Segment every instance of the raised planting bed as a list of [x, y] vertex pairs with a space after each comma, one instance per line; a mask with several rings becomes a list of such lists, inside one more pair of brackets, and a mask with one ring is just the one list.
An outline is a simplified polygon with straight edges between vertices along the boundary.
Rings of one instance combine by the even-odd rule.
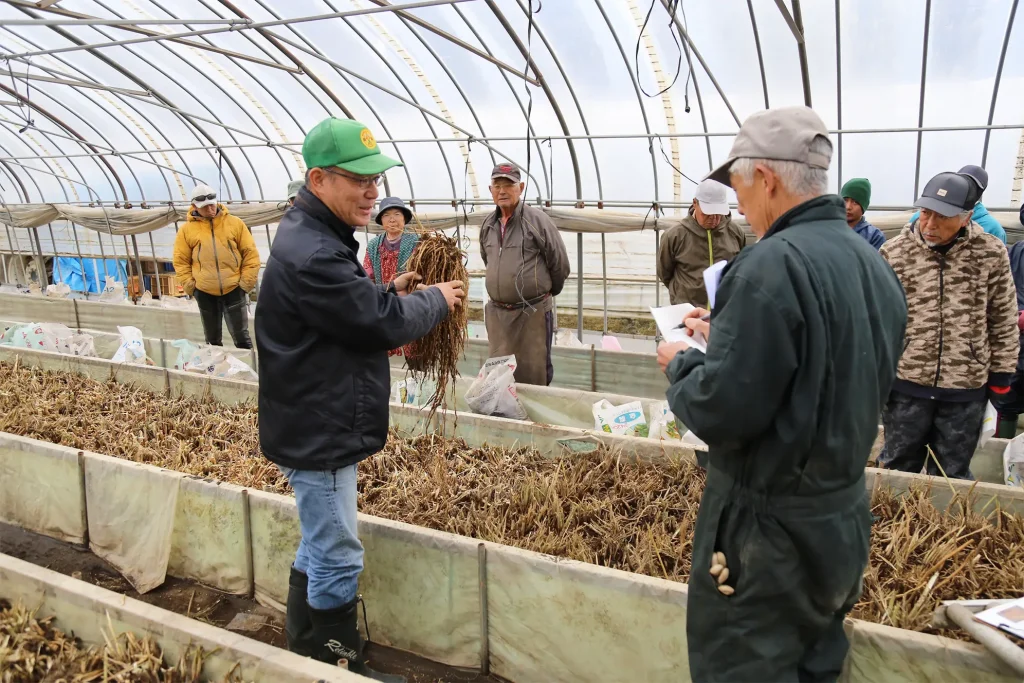
[[257, 641], [66, 576], [6, 555], [0, 557], [0, 678], [11, 683], [55, 682], [109, 682], [196, 683], [210, 681], [277, 683], [303, 683], [314, 680], [356, 683], [365, 679], [338, 668], [307, 659]]
[[[464, 442], [431, 435], [411, 440], [391, 438], [385, 450], [359, 467], [360, 509], [368, 514], [538, 552], [682, 582], [689, 574], [690, 540], [704, 481], [703, 473], [690, 458], [638, 462], [601, 451], [555, 459], [529, 449], [467, 446]], [[256, 407], [249, 405], [225, 405], [209, 400], [159, 395], [113, 382], [103, 383], [70, 373], [52, 373], [1, 364], [0, 369], [0, 430], [276, 493], [289, 492], [282, 474], [259, 453]], [[853, 616], [910, 630], [927, 630], [933, 608], [942, 600], [1016, 597], [1024, 586], [1024, 519], [1008, 509], [1018, 501], [982, 500], [967, 504], [963, 483], [948, 488], [957, 495], [941, 510], [934, 505], [932, 492], [921, 486], [903, 494], [878, 486], [871, 501], [876, 519], [863, 597]]]

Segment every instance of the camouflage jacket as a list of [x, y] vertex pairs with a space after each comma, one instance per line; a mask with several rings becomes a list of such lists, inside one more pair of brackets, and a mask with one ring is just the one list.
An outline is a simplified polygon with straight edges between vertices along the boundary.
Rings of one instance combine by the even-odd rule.
[[906, 225], [898, 236], [882, 246], [880, 253], [890, 264], [904, 288], [909, 311], [903, 352], [898, 369], [898, 378], [921, 386], [955, 390], [979, 389], [989, 383], [1007, 385], [1016, 367], [1019, 346], [1015, 289], [1006, 248], [996, 237], [986, 234], [978, 224], [972, 222], [964, 236], [944, 255], [930, 248], [920, 236], [916, 221]]

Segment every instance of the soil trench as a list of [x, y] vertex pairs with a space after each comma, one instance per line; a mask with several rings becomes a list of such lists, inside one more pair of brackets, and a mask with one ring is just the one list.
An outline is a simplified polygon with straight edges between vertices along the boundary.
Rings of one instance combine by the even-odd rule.
[[[9, 525], [0, 523], [0, 553], [8, 555], [127, 596], [225, 629], [235, 619], [237, 624], [243, 620], [254, 626], [261, 620], [266, 624], [255, 630], [232, 630], [243, 635], [286, 650], [283, 614], [240, 596], [229, 595], [197, 583], [168, 576], [164, 584], [157, 589], [141, 595], [107, 562], [85, 549]], [[404, 651], [372, 643], [367, 646], [368, 662], [378, 671], [406, 676], [410, 683], [504, 683], [504, 679], [451, 667], [416, 656]], [[8, 597], [0, 586], [0, 598]], [[61, 627], [59, 613], [55, 625]]]

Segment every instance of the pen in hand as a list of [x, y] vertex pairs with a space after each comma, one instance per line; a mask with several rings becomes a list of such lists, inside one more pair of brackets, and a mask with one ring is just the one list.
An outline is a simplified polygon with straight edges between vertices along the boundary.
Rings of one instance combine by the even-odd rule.
[[[710, 312], [698, 318], [701, 321], [709, 321], [710, 317]], [[685, 321], [674, 328], [675, 329], [686, 329]]]

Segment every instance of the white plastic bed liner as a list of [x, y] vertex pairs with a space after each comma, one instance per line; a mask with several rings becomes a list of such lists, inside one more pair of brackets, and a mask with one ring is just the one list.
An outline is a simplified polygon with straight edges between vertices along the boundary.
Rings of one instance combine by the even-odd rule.
[[[72, 300], [47, 299], [43, 296], [0, 294], [0, 320], [42, 322], [59, 322], [73, 329], [117, 333], [117, 326], [131, 325], [143, 331], [144, 336], [168, 341], [181, 338], [199, 340], [204, 338], [198, 313], [154, 307]], [[668, 385], [652, 354], [606, 351], [590, 347], [581, 348], [556, 347], [552, 350], [556, 386], [593, 391], [601, 391], [659, 399], [663, 398]], [[479, 340], [468, 340], [465, 357], [460, 363], [459, 372], [468, 377], [475, 376], [487, 358], [487, 343]], [[403, 359], [397, 357], [391, 360], [401, 366]], [[250, 333], [255, 339], [250, 318]], [[228, 333], [224, 331], [224, 339], [230, 339]]]
[[264, 683], [308, 683], [312, 681], [330, 681], [340, 683], [357, 683], [366, 679], [333, 666], [321, 663], [105, 589], [0, 553], [0, 597], [38, 610], [38, 617], [55, 616], [57, 627], [80, 638], [87, 646], [104, 644], [104, 632], [112, 627], [115, 634], [130, 632], [140, 636], [149, 635], [159, 644], [166, 660], [176, 661], [188, 646], [199, 646], [209, 655], [204, 661], [204, 674], [210, 681], [223, 680], [234, 668], [243, 680]]
[[[370, 628], [375, 641], [453, 666], [478, 667], [485, 652], [491, 672], [513, 681], [689, 681], [685, 631], [687, 585], [531, 552], [360, 514], [358, 527], [367, 554], [359, 589], [366, 599]], [[102, 537], [106, 543], [136, 548], [136, 553], [119, 557], [121, 571], [138, 575], [169, 574], [231, 592], [254, 592], [259, 601], [280, 608], [286, 599], [288, 572], [300, 537], [294, 498], [194, 478], [158, 468], [0, 433], [0, 521], [66, 540]], [[884, 681], [937, 683], [954, 680], [1018, 681], [980, 646], [849, 619], [846, 629], [853, 645], [841, 682], [852, 683]], [[995, 495], [1003, 506], [1020, 512], [1024, 506], [1024, 492], [1007, 493], [979, 483], [974, 493], [980, 505]], [[878, 471], [869, 477], [871, 485], [908, 486], [913, 475]], [[970, 490], [967, 482], [954, 482], [936, 488], [936, 497]], [[93, 505], [96, 498], [128, 501], [130, 515], [107, 504]]]

